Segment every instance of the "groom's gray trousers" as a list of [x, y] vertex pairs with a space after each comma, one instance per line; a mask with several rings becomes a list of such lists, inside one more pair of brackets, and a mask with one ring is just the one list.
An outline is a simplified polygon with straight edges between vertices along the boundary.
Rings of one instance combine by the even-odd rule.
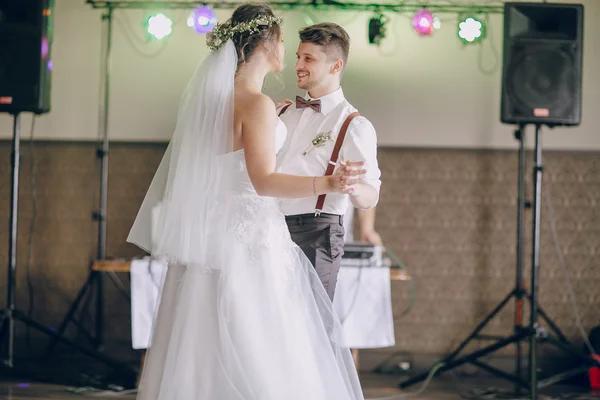
[[331, 300], [333, 299], [339, 271], [344, 250], [344, 235], [343, 216], [330, 214], [321, 213], [317, 218], [314, 214], [307, 214], [286, 216], [286, 220], [292, 239], [303, 251], [315, 268], [318, 275], [325, 289]]

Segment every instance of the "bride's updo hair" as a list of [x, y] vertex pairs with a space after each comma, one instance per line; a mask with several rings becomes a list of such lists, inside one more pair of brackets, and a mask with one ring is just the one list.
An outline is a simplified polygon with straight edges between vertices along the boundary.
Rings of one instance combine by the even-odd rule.
[[[247, 30], [233, 34], [232, 39], [236, 49], [238, 57], [238, 66], [246, 62], [254, 53], [258, 47], [262, 44], [270, 42], [274, 43], [280, 38], [281, 32], [280, 24], [274, 23], [269, 25], [258, 25], [257, 31]], [[233, 12], [232, 16], [228, 22], [232, 28], [240, 24], [248, 23], [261, 17], [276, 17], [270, 7], [260, 4], [245, 4], [240, 6]]]

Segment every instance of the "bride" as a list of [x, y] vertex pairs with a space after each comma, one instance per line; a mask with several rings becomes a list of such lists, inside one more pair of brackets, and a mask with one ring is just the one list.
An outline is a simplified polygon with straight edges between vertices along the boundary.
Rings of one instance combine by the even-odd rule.
[[[174, 134], [131, 230], [128, 241], [167, 261], [169, 265], [155, 322], [152, 343], [143, 371], [138, 400], [351, 400], [364, 399], [350, 351], [339, 346], [341, 328], [328, 297], [311, 263], [292, 241], [283, 216], [279, 210], [277, 197], [308, 197], [334, 191], [348, 193], [364, 174], [361, 162], [344, 164], [330, 177], [302, 177], [274, 173], [276, 154], [286, 136], [285, 126], [277, 118], [273, 102], [260, 91], [266, 73], [281, 71], [284, 52], [279, 19], [264, 5], [243, 5], [236, 9], [229, 21], [216, 27], [206, 40], [211, 53], [196, 70], [182, 98]], [[159, 203], [160, 208], [156, 230], [157, 240], [151, 241], [151, 214]]]

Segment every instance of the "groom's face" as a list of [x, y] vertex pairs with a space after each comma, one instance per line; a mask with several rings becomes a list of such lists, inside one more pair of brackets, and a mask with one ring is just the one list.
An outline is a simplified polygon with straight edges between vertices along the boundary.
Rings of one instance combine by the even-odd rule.
[[297, 53], [297, 60], [295, 68], [297, 75], [297, 83], [299, 88], [309, 91], [320, 85], [325, 84], [331, 79], [338, 79], [333, 70], [334, 61], [332, 62], [324, 51], [322, 46], [309, 42], [300, 42]]

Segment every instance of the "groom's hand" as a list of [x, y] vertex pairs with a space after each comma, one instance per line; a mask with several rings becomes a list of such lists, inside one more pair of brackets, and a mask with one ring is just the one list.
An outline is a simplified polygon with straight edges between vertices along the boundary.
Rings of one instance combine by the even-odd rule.
[[288, 104], [292, 104], [293, 102], [293, 101], [288, 99], [284, 99], [276, 104], [276, 109], [280, 109], [279, 108], [284, 106]]
[[363, 181], [366, 170], [361, 167], [365, 164], [365, 161], [358, 161], [354, 162], [350, 161], [342, 161], [340, 166], [331, 177], [331, 185], [337, 193], [351, 194], [354, 192], [355, 186]]

